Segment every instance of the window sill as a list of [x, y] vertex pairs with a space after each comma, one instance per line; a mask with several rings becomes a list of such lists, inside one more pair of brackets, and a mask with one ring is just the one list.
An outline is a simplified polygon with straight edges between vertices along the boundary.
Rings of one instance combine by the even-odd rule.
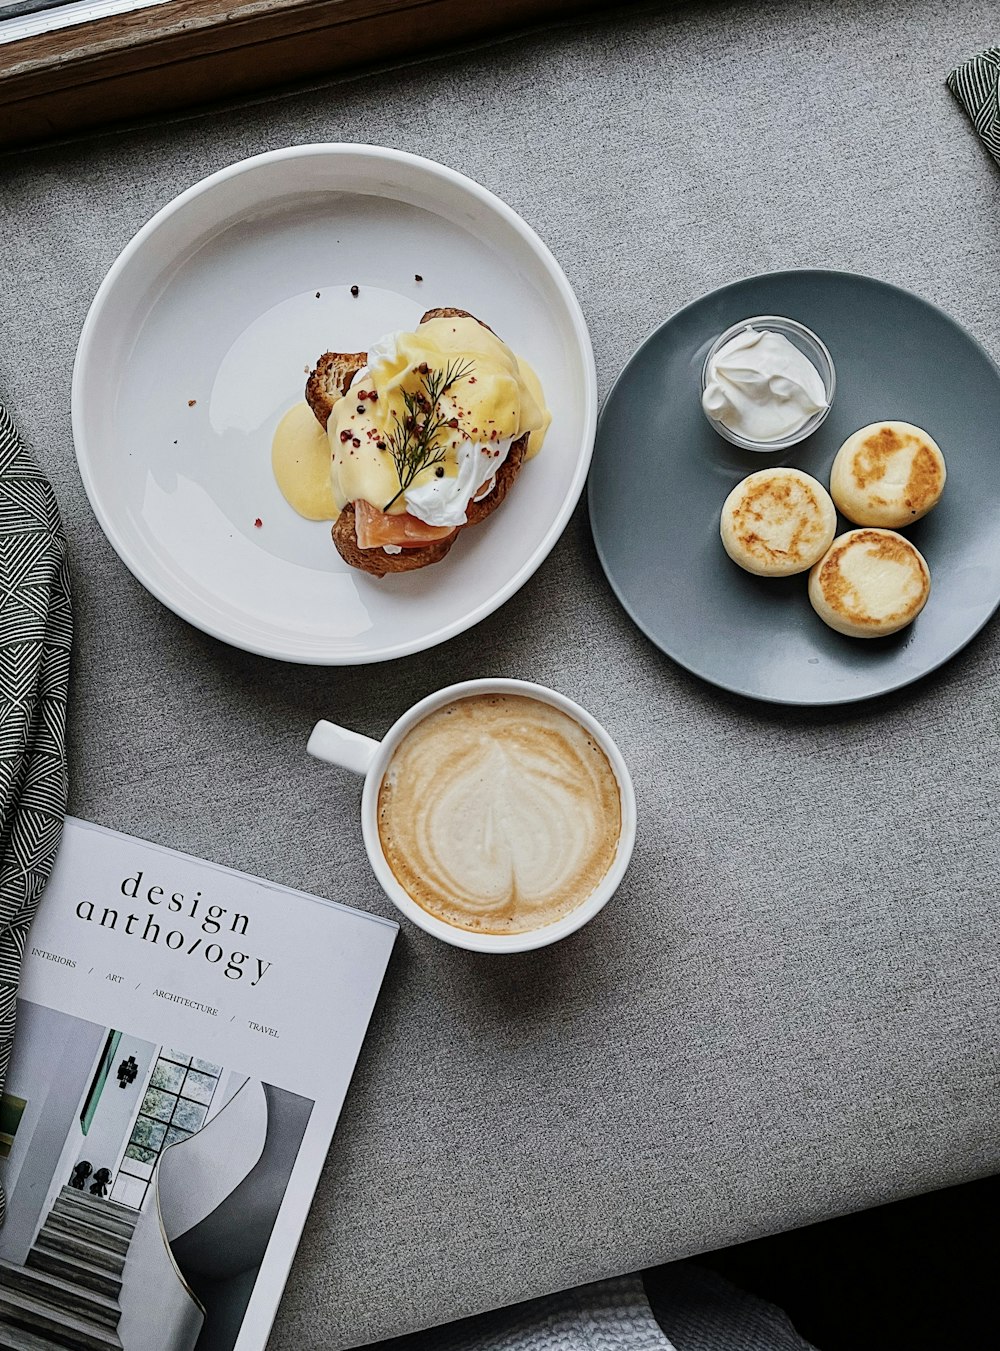
[[0, 147], [26, 146], [115, 122], [250, 94], [266, 87], [333, 75], [414, 55], [595, 8], [592, 0], [496, 0], [488, 7], [466, 0], [174, 0], [0, 45]]

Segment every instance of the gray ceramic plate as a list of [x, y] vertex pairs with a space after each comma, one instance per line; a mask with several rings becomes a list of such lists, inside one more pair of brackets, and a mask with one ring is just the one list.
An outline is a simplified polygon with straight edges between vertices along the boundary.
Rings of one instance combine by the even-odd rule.
[[[780, 704], [827, 705], [864, 699], [904, 686], [940, 666], [971, 640], [1000, 603], [1000, 372], [980, 345], [946, 314], [910, 293], [861, 275], [804, 269], [752, 278], [714, 291], [671, 317], [641, 345], [618, 379], [601, 412], [589, 489], [591, 522], [600, 558], [612, 586], [631, 618], [658, 647], [687, 669], [729, 691]], [[794, 464], [828, 484], [833, 457], [850, 432], [879, 419], [902, 419], [923, 427], [938, 441], [947, 459], [948, 483], [940, 505], [905, 533], [927, 558], [932, 574], [932, 596], [913, 626], [887, 639], [851, 640], [825, 627], [808, 604], [805, 575], [777, 580], [756, 579], [728, 560], [719, 538], [720, 507], [731, 488], [748, 473], [773, 465]], [[722, 329], [759, 313], [787, 315], [812, 328], [827, 344], [837, 369], [837, 389], [830, 414], [815, 435], [787, 451], [771, 455], [742, 451], [711, 429], [700, 408], [700, 376], [707, 349]]]

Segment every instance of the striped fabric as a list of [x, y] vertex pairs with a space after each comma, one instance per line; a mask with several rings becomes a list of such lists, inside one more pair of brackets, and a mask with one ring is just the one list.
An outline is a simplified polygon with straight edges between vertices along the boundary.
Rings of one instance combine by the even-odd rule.
[[1000, 47], [992, 47], [955, 68], [947, 78], [947, 86], [966, 112], [990, 154], [1000, 163]]
[[[27, 934], [58, 846], [66, 807], [67, 778], [65, 732], [72, 624], [66, 545], [52, 489], [19, 438], [7, 412], [0, 405], [0, 1092], [6, 1077], [14, 1033], [15, 999]], [[5, 1200], [0, 1190], [0, 1224], [5, 1214]]]

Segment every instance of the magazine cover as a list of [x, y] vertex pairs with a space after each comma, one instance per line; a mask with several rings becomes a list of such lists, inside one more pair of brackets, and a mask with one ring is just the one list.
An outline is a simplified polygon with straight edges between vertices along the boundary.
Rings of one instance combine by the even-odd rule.
[[14, 1052], [0, 1107], [0, 1178], [8, 1198], [8, 1216], [0, 1232], [0, 1346], [16, 1351], [60, 1347], [137, 1351], [259, 1351], [265, 1344], [396, 936], [396, 924], [69, 818], [51, 879], [28, 941], [19, 993]]

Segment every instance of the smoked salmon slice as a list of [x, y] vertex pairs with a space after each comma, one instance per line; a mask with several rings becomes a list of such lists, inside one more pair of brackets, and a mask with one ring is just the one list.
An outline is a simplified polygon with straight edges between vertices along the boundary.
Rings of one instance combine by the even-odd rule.
[[430, 525], [407, 512], [393, 514], [385, 513], [363, 498], [354, 502], [357, 542], [360, 549], [380, 548], [386, 545], [404, 548], [419, 548], [429, 543], [439, 541], [455, 533], [456, 527], [439, 527]]

